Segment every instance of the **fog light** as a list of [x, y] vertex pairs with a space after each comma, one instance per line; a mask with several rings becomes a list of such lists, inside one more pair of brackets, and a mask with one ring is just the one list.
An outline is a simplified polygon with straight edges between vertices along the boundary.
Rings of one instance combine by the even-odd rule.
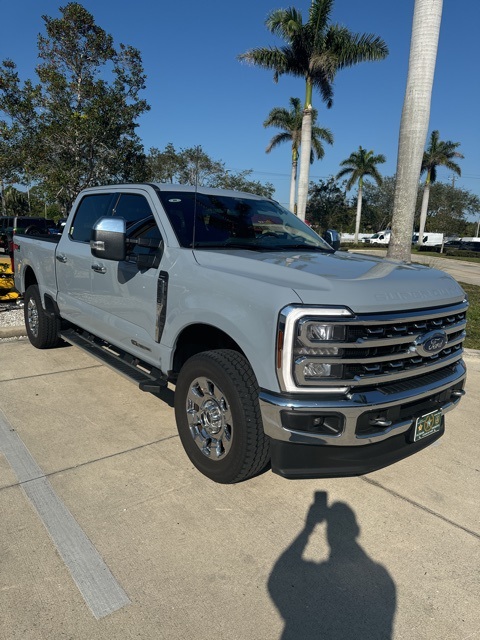
[[331, 436], [338, 436], [343, 432], [344, 420], [342, 414], [322, 414], [288, 410], [281, 411], [282, 426], [287, 429], [291, 430]]

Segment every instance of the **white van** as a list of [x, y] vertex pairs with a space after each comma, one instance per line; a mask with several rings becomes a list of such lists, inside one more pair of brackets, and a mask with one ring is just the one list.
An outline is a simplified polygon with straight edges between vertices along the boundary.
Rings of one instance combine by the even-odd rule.
[[390, 230], [384, 230], [373, 234], [370, 238], [366, 238], [365, 241], [366, 244], [379, 245], [383, 245], [385, 246], [389, 244], [390, 240], [391, 234]]
[[[440, 247], [444, 240], [444, 233], [433, 233], [427, 232], [429, 233], [424, 233], [423, 238], [423, 246], [429, 246]], [[414, 233], [412, 239], [412, 244], [418, 244], [419, 233]]]

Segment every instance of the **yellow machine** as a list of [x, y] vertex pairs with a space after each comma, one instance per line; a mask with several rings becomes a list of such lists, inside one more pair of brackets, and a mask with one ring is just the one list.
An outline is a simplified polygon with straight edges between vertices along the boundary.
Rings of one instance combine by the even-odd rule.
[[14, 289], [14, 275], [12, 269], [11, 261], [9, 255], [0, 255], [0, 301], [16, 300], [20, 294]]

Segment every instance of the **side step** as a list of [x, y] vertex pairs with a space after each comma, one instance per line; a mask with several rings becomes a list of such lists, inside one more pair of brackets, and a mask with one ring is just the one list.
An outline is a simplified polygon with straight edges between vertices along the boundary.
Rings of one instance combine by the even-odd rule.
[[160, 370], [131, 355], [86, 331], [74, 328], [60, 331], [60, 337], [67, 342], [82, 349], [119, 373], [137, 384], [142, 391], [153, 393], [158, 393], [167, 386], [167, 378]]

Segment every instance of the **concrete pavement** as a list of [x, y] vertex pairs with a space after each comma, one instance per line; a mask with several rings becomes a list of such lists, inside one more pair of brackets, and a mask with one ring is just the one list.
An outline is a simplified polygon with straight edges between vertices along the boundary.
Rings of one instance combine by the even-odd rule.
[[[0, 343], [0, 425], [2, 429], [0, 467], [0, 637], [9, 640], [106, 639], [212, 639], [239, 640], [293, 638], [297, 640], [324, 639], [465, 640], [478, 637], [480, 625], [478, 568], [480, 557], [478, 443], [478, 391], [480, 384], [480, 356], [469, 352], [467, 394], [457, 409], [447, 415], [447, 433], [437, 444], [400, 463], [361, 478], [288, 481], [267, 472], [247, 482], [232, 486], [216, 485], [199, 474], [188, 461], [178, 440], [172, 408], [173, 391], [167, 390], [162, 399], [147, 394], [72, 346], [38, 352], [26, 340]], [[79, 540], [82, 534], [103, 564], [89, 561]], [[114, 583], [100, 583], [107, 572]], [[127, 599], [116, 599], [117, 587]]]

